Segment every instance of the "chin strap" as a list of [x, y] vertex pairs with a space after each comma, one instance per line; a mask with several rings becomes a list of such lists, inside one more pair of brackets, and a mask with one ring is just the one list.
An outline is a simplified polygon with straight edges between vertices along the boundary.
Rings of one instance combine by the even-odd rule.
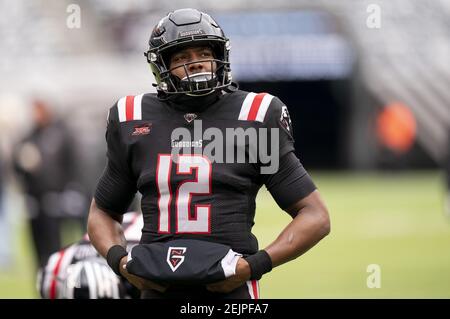
[[205, 95], [199, 96], [191, 96], [186, 94], [174, 95], [169, 96], [165, 101], [170, 103], [173, 107], [184, 112], [201, 112], [203, 111], [219, 99], [222, 92], [219, 90], [214, 90], [212, 94]]
[[234, 82], [231, 82], [230, 85], [229, 85], [225, 88], [222, 90], [225, 91], [227, 93], [232, 93], [238, 90], [239, 88], [239, 87], [238, 83]]
[[188, 96], [195, 97], [199, 97], [206, 96], [210, 94], [215, 92], [215, 91], [213, 88], [211, 91], [201, 94], [188, 93], [184, 93]]
[[[159, 100], [166, 101], [177, 96], [176, 94], [172, 95], [165, 92], [161, 90], [157, 90], [157, 96]], [[232, 93], [238, 90], [239, 88], [239, 84], [235, 82], [231, 82], [228, 86], [220, 90], [226, 93]], [[211, 91], [204, 94], [188, 94], [184, 93], [179, 95], [183, 95], [193, 97], [200, 97], [209, 95], [215, 92], [219, 89], [214, 89], [216, 90], [211, 90]], [[153, 85], [156, 86], [158, 85]]]

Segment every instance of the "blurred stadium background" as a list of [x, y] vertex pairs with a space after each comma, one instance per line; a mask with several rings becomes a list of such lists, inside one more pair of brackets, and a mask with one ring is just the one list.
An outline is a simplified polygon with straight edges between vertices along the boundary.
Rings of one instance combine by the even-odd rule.
[[[30, 103], [35, 96], [48, 101], [66, 122], [75, 136], [79, 157], [78, 181], [89, 196], [104, 165], [104, 133], [107, 110], [121, 96], [151, 92], [153, 79], [143, 55], [152, 28], [167, 11], [191, 6], [210, 13], [232, 41], [231, 62], [234, 77], [245, 90], [266, 91], [278, 96], [288, 105], [293, 122], [298, 155], [315, 180], [329, 207], [332, 221], [332, 233], [323, 242], [299, 259], [276, 269], [261, 281], [262, 298], [450, 298], [450, 219], [448, 190], [450, 111], [450, 1], [355, 1], [351, 0], [333, 1], [280, 0], [272, 2], [249, 1], [127, 1], [113, 0], [55, 1], [0, 0], [0, 48], [2, 58], [0, 62], [0, 161], [3, 167], [0, 180], [4, 185], [0, 213], [0, 298], [38, 298], [34, 287], [35, 267], [26, 220], [24, 199], [11, 168], [12, 148], [31, 128]], [[255, 231], [262, 247], [273, 240], [289, 220], [264, 190], [258, 196]], [[368, 265], [378, 265], [381, 272], [381, 287], [368, 288]], [[67, 222], [64, 239], [66, 243], [76, 240], [84, 230]], [[73, 28], [73, 16], [80, 8], [81, 26]]]

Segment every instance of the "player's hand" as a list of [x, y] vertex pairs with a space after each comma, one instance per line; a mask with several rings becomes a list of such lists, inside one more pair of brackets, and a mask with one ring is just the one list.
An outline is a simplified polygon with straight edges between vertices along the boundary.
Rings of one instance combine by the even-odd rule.
[[222, 281], [215, 283], [209, 284], [206, 286], [207, 290], [213, 292], [228, 293], [243, 285], [247, 281], [250, 279], [251, 273], [250, 267], [247, 261], [243, 258], [239, 258], [236, 267], [236, 271], [235, 275], [233, 275]]
[[146, 290], [151, 289], [156, 290], [160, 292], [164, 292], [168, 287], [153, 282], [149, 280], [129, 273], [126, 268], [127, 258], [127, 256], [125, 256], [121, 259], [120, 264], [120, 271], [123, 276], [133, 285], [140, 290]]

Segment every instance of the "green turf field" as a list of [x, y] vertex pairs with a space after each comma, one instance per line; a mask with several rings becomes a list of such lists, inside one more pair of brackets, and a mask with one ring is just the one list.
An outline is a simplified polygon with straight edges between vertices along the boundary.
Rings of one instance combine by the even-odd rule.
[[[444, 216], [444, 177], [438, 172], [363, 174], [312, 172], [313, 177], [329, 207], [332, 224], [331, 234], [310, 251], [293, 262], [280, 266], [264, 277], [260, 284], [262, 298], [450, 298], [450, 220]], [[0, 272], [0, 298], [35, 298], [31, 258], [24, 227], [18, 227], [16, 263], [9, 272]], [[254, 231], [263, 247], [273, 240], [290, 218], [278, 208], [266, 191], [262, 190], [258, 196], [256, 225]], [[377, 264], [380, 268], [381, 288], [367, 288], [367, 266], [371, 264]]]

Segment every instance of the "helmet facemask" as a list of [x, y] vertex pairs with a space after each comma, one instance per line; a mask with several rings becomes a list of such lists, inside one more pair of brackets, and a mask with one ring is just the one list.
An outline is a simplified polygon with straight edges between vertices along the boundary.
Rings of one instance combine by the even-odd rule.
[[[223, 61], [215, 59], [207, 59], [205, 60], [200, 60], [183, 64], [175, 67], [167, 71], [169, 80], [172, 84], [180, 93], [184, 93], [188, 95], [200, 96], [209, 94], [219, 87], [223, 86], [224, 84], [223, 70], [225, 66]], [[190, 75], [188, 70], [189, 66], [197, 63], [209, 63], [209, 71], [198, 72]], [[182, 68], [184, 76], [180, 77], [174, 75], [172, 71]]]

